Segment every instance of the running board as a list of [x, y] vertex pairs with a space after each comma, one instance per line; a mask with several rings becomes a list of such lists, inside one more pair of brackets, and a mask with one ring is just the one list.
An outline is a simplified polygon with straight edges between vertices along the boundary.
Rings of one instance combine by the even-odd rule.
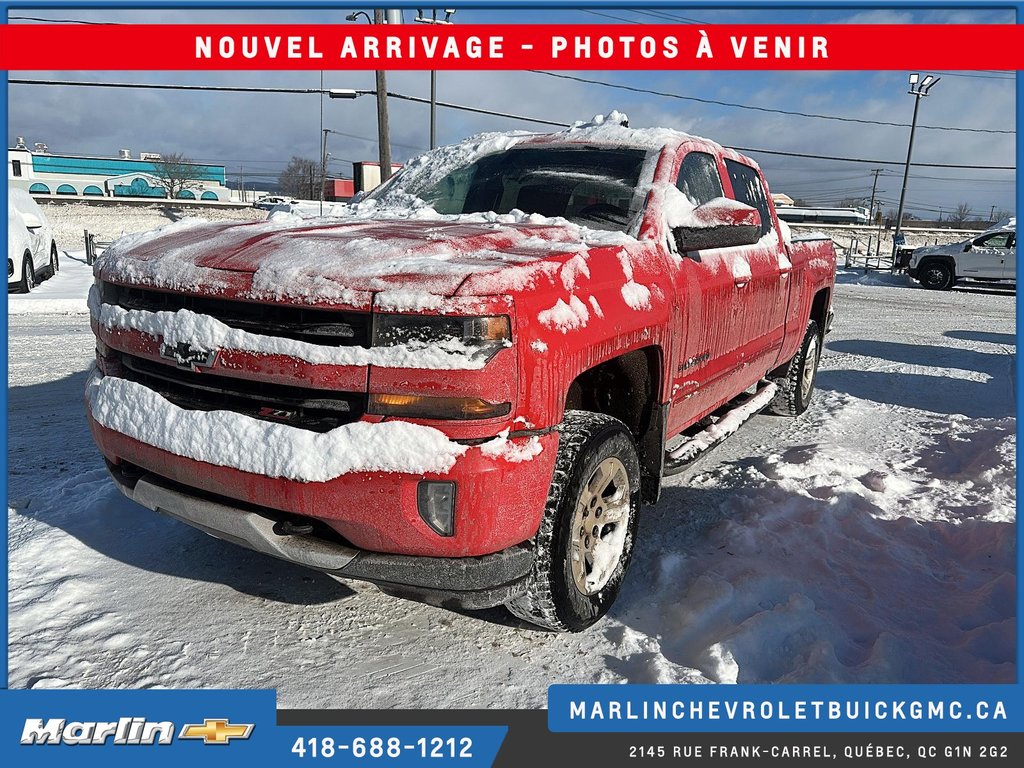
[[734, 433], [748, 420], [765, 409], [777, 393], [777, 385], [762, 379], [753, 393], [744, 393], [720, 408], [700, 423], [711, 421], [705, 428], [690, 435], [684, 433], [666, 443], [663, 476], [675, 475], [693, 465], [698, 459], [723, 442]]

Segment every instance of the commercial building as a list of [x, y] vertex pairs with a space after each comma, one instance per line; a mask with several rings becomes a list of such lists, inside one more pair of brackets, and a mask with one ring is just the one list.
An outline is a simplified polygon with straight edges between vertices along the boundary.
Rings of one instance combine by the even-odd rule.
[[[135, 159], [129, 149], [121, 149], [118, 157], [101, 157], [51, 153], [45, 144], [38, 143], [30, 150], [20, 137], [16, 145], [8, 150], [8, 182], [10, 187], [24, 189], [34, 196], [91, 199], [113, 198], [142, 200], [168, 198], [167, 193], [159, 178], [162, 160], [160, 154], [142, 153]], [[231, 202], [232, 192], [226, 185], [225, 166], [187, 162], [188, 175], [193, 180], [175, 196], [183, 200], [218, 202]]]

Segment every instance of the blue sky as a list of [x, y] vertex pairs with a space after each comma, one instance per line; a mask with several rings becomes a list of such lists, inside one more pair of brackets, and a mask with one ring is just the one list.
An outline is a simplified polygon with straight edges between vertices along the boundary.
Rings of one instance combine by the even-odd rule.
[[[126, 146], [135, 151], [182, 152], [194, 158], [226, 164], [231, 177], [244, 172], [250, 185], [275, 177], [292, 155], [318, 156], [320, 99], [305, 95], [208, 94], [11, 86], [8, 137], [47, 142], [53, 151], [109, 155]], [[620, 91], [524, 72], [443, 72], [438, 75], [438, 99], [569, 123], [617, 108], [630, 114], [632, 126], [665, 125], [712, 138], [726, 145], [883, 160], [903, 160], [909, 129], [777, 115]], [[909, 122], [914, 100], [906, 94], [906, 72], [575, 72], [583, 77], [691, 96], [783, 109], [902, 123]], [[706, 9], [478, 10], [463, 8], [452, 18], [459, 23], [750, 23], [1014, 23], [1013, 11], [970, 10], [710, 10]], [[1015, 80], [1004, 72], [948, 73], [921, 106], [920, 124], [1015, 130]], [[927, 217], [965, 201], [985, 216], [992, 208], [1013, 210], [1014, 173], [982, 170], [921, 169], [913, 171], [908, 196], [910, 210]], [[752, 154], [762, 165], [774, 190], [822, 204], [870, 195], [873, 165]], [[19, 10], [10, 15], [120, 22], [342, 23], [352, 8], [333, 10]], [[914, 159], [924, 162], [982, 165], [1014, 165], [1015, 135], [918, 129]], [[37, 72], [18, 75], [80, 80], [319, 87], [320, 72], [109, 72]], [[376, 159], [375, 107], [372, 97], [326, 102], [324, 126], [350, 135], [331, 135], [332, 172], [348, 176], [351, 160]], [[401, 162], [428, 146], [428, 106], [391, 101], [393, 156]], [[439, 142], [449, 143], [483, 130], [544, 129], [534, 124], [441, 109], [438, 113]], [[430, 95], [427, 72], [390, 72], [390, 90], [424, 97]], [[373, 72], [327, 72], [326, 87], [373, 88]], [[888, 207], [898, 200], [902, 169], [894, 165], [879, 178], [879, 195]], [[126, 45], [126, 56], [143, 44], [133, 41]]]

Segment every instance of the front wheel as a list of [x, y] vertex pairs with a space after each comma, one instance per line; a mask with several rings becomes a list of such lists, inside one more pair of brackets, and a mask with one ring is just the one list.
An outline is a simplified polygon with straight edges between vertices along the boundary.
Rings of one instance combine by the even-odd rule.
[[59, 262], [58, 251], [55, 243], [51, 243], [51, 248], [48, 269], [48, 277], [52, 277], [56, 275], [59, 270]]
[[23, 293], [29, 293], [35, 286], [35, 279], [34, 266], [30, 255], [27, 251], [23, 258], [22, 277], [18, 285], [18, 290]]
[[955, 281], [952, 268], [946, 263], [938, 261], [928, 261], [919, 268], [919, 281], [922, 286], [928, 289], [937, 290], [946, 290], [951, 289]]
[[535, 564], [526, 593], [507, 604], [508, 610], [521, 619], [551, 630], [579, 632], [593, 625], [607, 613], [618, 593], [632, 554], [640, 500], [640, 471], [635, 443], [625, 424], [611, 416], [581, 411], [567, 411], [562, 424], [558, 456], [541, 526], [533, 540]]
[[777, 385], [777, 393], [767, 407], [769, 412], [779, 415], [795, 417], [800, 415], [807, 410], [812, 395], [821, 352], [821, 337], [817, 323], [812, 320], [808, 324], [800, 350], [789, 362], [769, 373], [767, 379]]

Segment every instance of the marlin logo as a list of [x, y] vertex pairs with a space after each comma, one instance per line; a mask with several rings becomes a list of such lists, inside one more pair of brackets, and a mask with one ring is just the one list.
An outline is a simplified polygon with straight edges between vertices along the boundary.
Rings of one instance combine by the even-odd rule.
[[[20, 741], [22, 745], [155, 745], [168, 745], [174, 741], [176, 726], [172, 721], [150, 722], [141, 717], [123, 717], [114, 722], [70, 721], [63, 719], [26, 719]], [[245, 740], [249, 739], [255, 727], [252, 723], [235, 724], [224, 718], [205, 718], [201, 724], [186, 724], [181, 729], [177, 739], [195, 739], [207, 744], [225, 745], [234, 739]]]
[[70, 721], [59, 719], [26, 719], [20, 741], [21, 745], [44, 744], [92, 745], [103, 745], [109, 741], [116, 745], [170, 744], [174, 736], [175, 725], [170, 721], [150, 722], [138, 717], [123, 717], [114, 722]]

